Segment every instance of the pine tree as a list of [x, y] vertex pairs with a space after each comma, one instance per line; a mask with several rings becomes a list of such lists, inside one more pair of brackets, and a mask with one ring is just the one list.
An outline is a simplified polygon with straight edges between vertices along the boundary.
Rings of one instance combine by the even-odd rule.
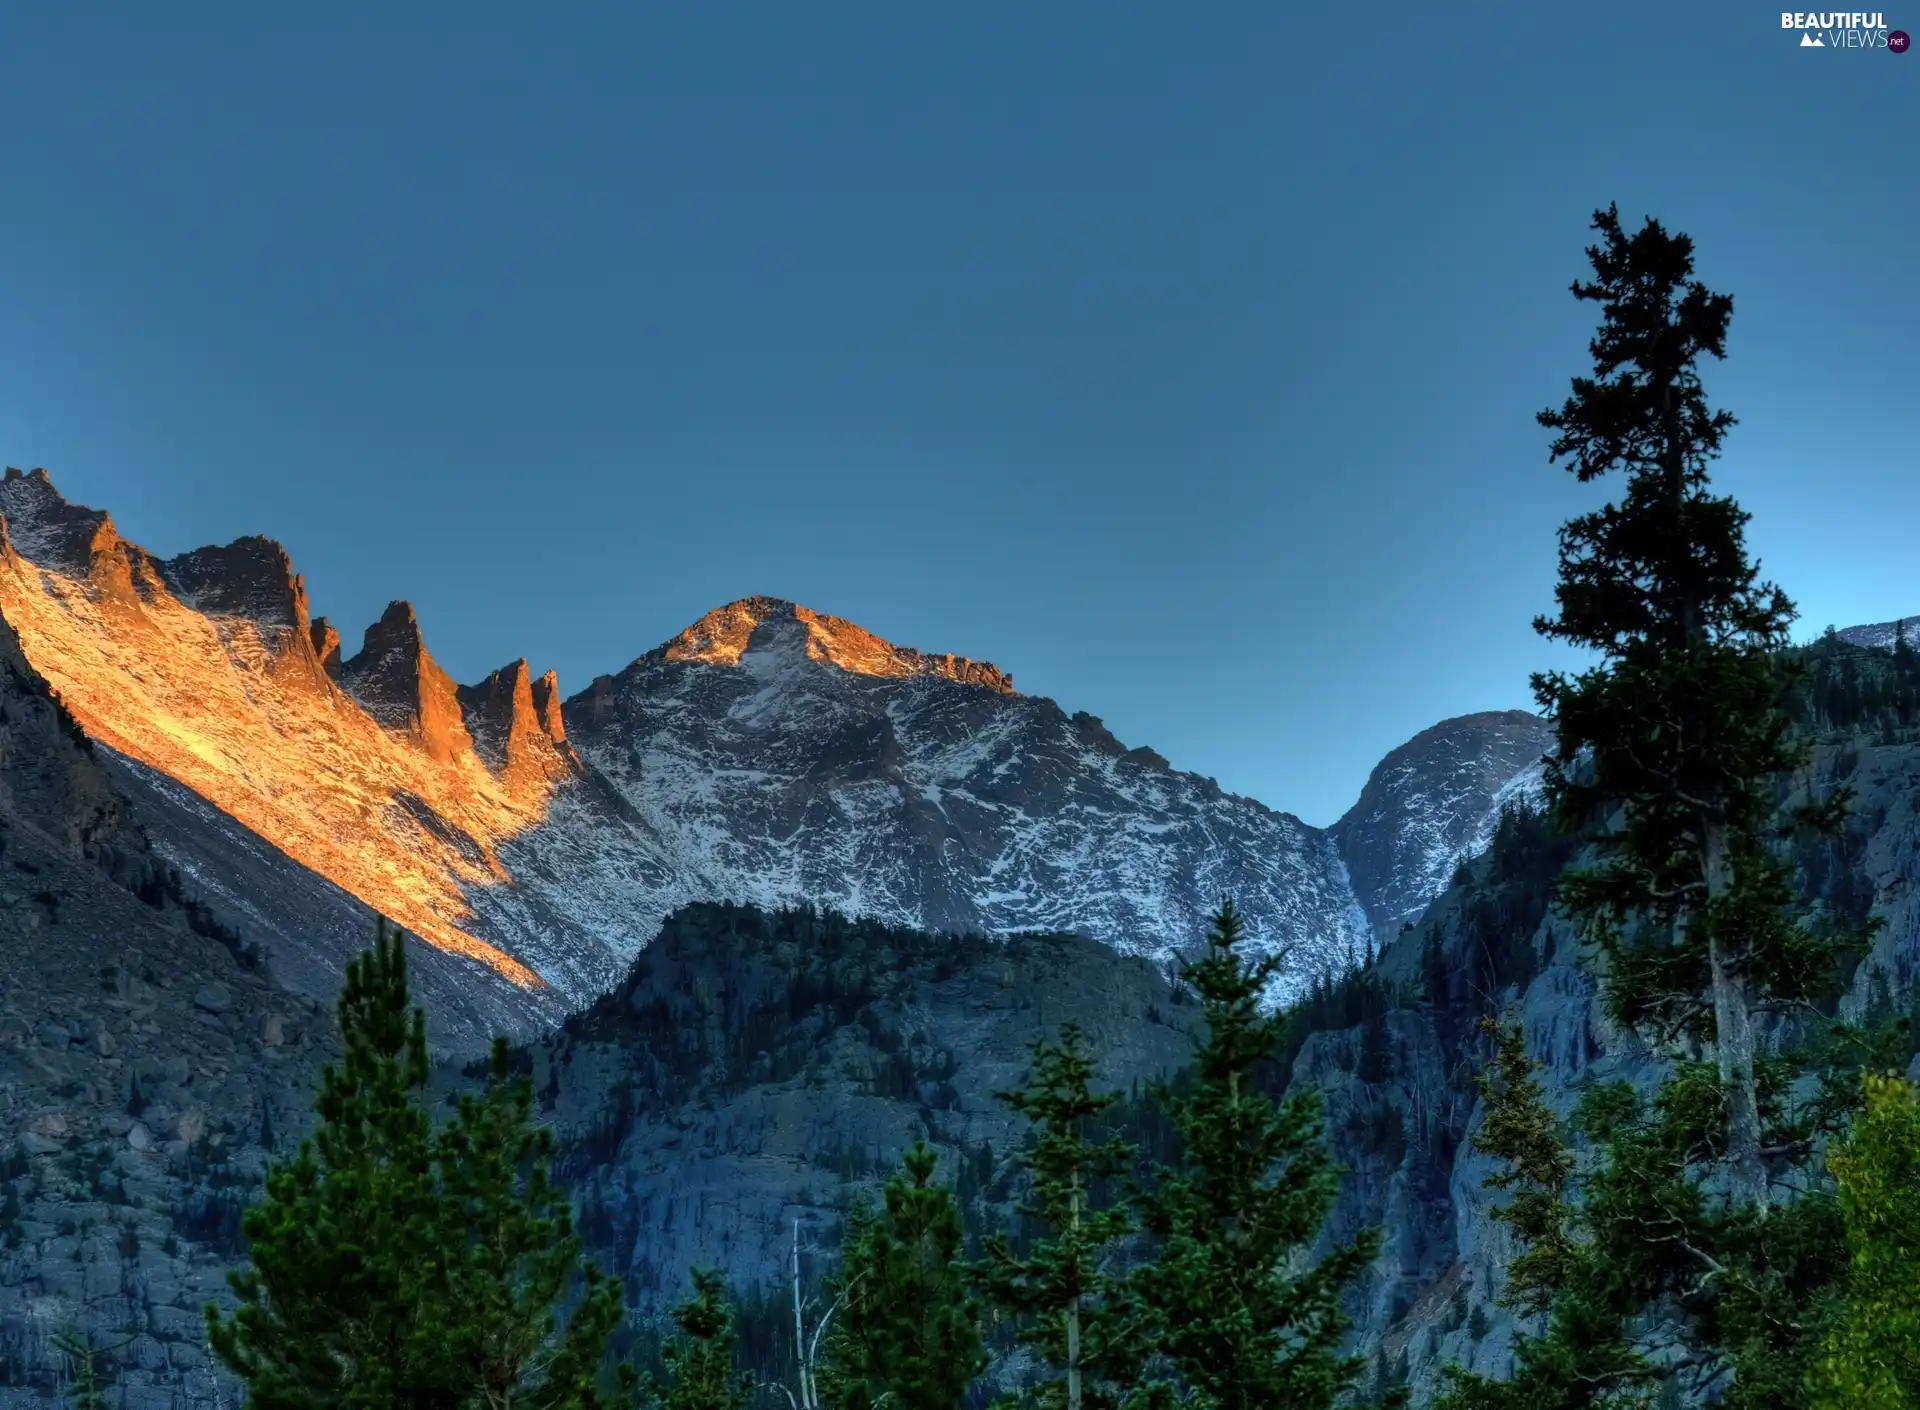
[[54, 1348], [71, 1363], [73, 1380], [68, 1410], [107, 1410], [106, 1388], [98, 1361], [100, 1353], [93, 1345], [90, 1337], [69, 1326], [56, 1333], [52, 1340]]
[[1475, 1081], [1486, 1107], [1482, 1125], [1472, 1141], [1476, 1150], [1506, 1162], [1506, 1169], [1494, 1172], [1483, 1181], [1488, 1189], [1513, 1192], [1506, 1205], [1491, 1211], [1494, 1220], [1508, 1224], [1524, 1248], [1509, 1262], [1503, 1301], [1524, 1315], [1546, 1310], [1564, 1284], [1576, 1250], [1570, 1230], [1569, 1198], [1575, 1160], [1546, 1101], [1519, 1022], [1502, 1025], [1490, 1018], [1482, 1020], [1482, 1029], [1495, 1043], [1494, 1059]]
[[[1584, 482], [1623, 472], [1621, 500], [1567, 522], [1560, 534], [1559, 616], [1534, 623], [1540, 633], [1598, 652], [1601, 663], [1573, 677], [1553, 672], [1534, 677], [1535, 696], [1558, 728], [1557, 768], [1548, 771], [1549, 794], [1570, 830], [1592, 828], [1604, 862], [1569, 879], [1562, 902], [1610, 956], [1607, 998], [1618, 1021], [1714, 1046], [1725, 1110], [1723, 1153], [1736, 1203], [1766, 1210], [1755, 1011], [1802, 1002], [1830, 977], [1834, 946], [1792, 919], [1790, 875], [1768, 845], [1781, 823], [1771, 784], [1806, 757], [1777, 706], [1781, 691], [1774, 654], [1785, 645], [1795, 609], [1782, 591], [1761, 579], [1743, 540], [1749, 516], [1730, 498], [1710, 493], [1707, 471], [1735, 417], [1707, 405], [1697, 366], [1702, 356], [1723, 357], [1733, 301], [1695, 280], [1692, 242], [1651, 220], [1628, 236], [1612, 206], [1593, 217], [1602, 240], [1587, 251], [1595, 278], [1572, 286], [1575, 297], [1602, 305], [1591, 377], [1577, 377], [1564, 407], [1539, 413], [1539, 422], [1558, 432], [1550, 450]], [[1836, 827], [1844, 798], [1801, 818], [1813, 826]]]
[[989, 1236], [979, 1276], [990, 1300], [1023, 1323], [1018, 1340], [1058, 1373], [1035, 1390], [1032, 1404], [1076, 1410], [1117, 1406], [1124, 1397], [1125, 1320], [1113, 1300], [1114, 1280], [1107, 1267], [1114, 1245], [1132, 1229], [1131, 1211], [1124, 1202], [1095, 1207], [1096, 1186], [1131, 1170], [1136, 1150], [1127, 1140], [1089, 1141], [1087, 1126], [1120, 1099], [1118, 1093], [1093, 1094], [1091, 1087], [1094, 1066], [1078, 1024], [1065, 1024], [1056, 1043], [1036, 1042], [1026, 1083], [1018, 1090], [995, 1095], [1034, 1124], [1033, 1141], [1022, 1158], [1031, 1173], [1031, 1193], [1018, 1211], [1038, 1233], [1025, 1257], [1014, 1255], [1004, 1235]]
[[[1603, 953], [1605, 998], [1613, 1019], [1652, 1038], [1669, 1071], [1653, 1098], [1623, 1082], [1587, 1088], [1572, 1118], [1588, 1152], [1572, 1165], [1534, 1084], [1516, 1079], [1517, 1037], [1501, 1042], [1488, 1075], [1486, 1124], [1477, 1140], [1509, 1163], [1489, 1184], [1522, 1186], [1508, 1220], [1527, 1243], [1510, 1293], [1525, 1310], [1547, 1312], [1545, 1329], [1516, 1343], [1516, 1374], [1502, 1382], [1455, 1374], [1449, 1407], [1640, 1405], [1649, 1394], [1713, 1400], [1728, 1410], [1798, 1410], [1827, 1285], [1841, 1274], [1844, 1250], [1833, 1203], [1815, 1196], [1773, 1207], [1773, 1180], [1805, 1190], [1819, 1181], [1813, 1157], [1836, 1121], [1840, 1073], [1878, 1040], [1859, 1027], [1804, 1022], [1860, 934], [1805, 923], [1778, 843], [1795, 826], [1836, 831], [1847, 795], [1785, 813], [1775, 801], [1779, 776], [1806, 758], [1780, 706], [1795, 674], [1778, 660], [1793, 607], [1746, 556], [1744, 511], [1708, 491], [1707, 470], [1734, 418], [1706, 405], [1697, 362], [1722, 355], [1732, 302], [1694, 280], [1691, 243], [1651, 222], [1629, 237], [1612, 209], [1595, 214], [1602, 241], [1587, 251], [1596, 277], [1573, 292], [1603, 305], [1592, 378], [1576, 378], [1564, 408], [1539, 414], [1582, 482], [1623, 470], [1621, 501], [1570, 521], [1560, 535], [1559, 617], [1535, 627], [1600, 654], [1600, 664], [1578, 676], [1536, 676], [1536, 694], [1558, 726], [1558, 752], [1547, 782], [1562, 827], [1593, 842], [1599, 863], [1564, 879], [1558, 900]], [[1776, 1050], [1763, 1048], [1759, 1021], [1783, 1009], [1803, 1018]]]
[[693, 1269], [693, 1295], [672, 1310], [678, 1332], [662, 1350], [667, 1369], [667, 1387], [652, 1397], [659, 1410], [744, 1410], [751, 1396], [747, 1381], [735, 1371], [736, 1342], [734, 1309], [727, 1297], [721, 1275], [715, 1270]]
[[247, 1382], [250, 1402], [264, 1410], [414, 1406], [423, 1409], [512, 1403], [529, 1407], [590, 1407], [605, 1335], [620, 1312], [617, 1285], [583, 1268], [584, 1297], [562, 1337], [553, 1337], [551, 1303], [577, 1266], [578, 1249], [565, 1208], [546, 1177], [551, 1140], [531, 1127], [528, 1093], [507, 1074], [504, 1050], [497, 1048], [487, 1093], [464, 1101], [457, 1119], [436, 1133], [425, 1100], [429, 1073], [424, 1015], [409, 999], [403, 937], [380, 922], [372, 949], [350, 963], [338, 1008], [344, 1058], [324, 1071], [316, 1131], [291, 1158], [268, 1168], [264, 1198], [245, 1215], [251, 1265], [228, 1276], [241, 1304], [230, 1319], [207, 1307], [210, 1345], [228, 1368]]
[[1547, 1313], [1547, 1326], [1537, 1335], [1518, 1335], [1514, 1346], [1515, 1368], [1510, 1378], [1496, 1379], [1449, 1366], [1435, 1410], [1574, 1410], [1612, 1404], [1637, 1405], [1656, 1372], [1631, 1347], [1624, 1307], [1636, 1307], [1640, 1289], [1606, 1278], [1603, 1255], [1581, 1236], [1580, 1212], [1571, 1202], [1577, 1162], [1544, 1096], [1519, 1023], [1502, 1024], [1488, 1018], [1481, 1025], [1495, 1046], [1491, 1059], [1476, 1080], [1484, 1105], [1483, 1123], [1473, 1139], [1475, 1150], [1503, 1161], [1503, 1167], [1483, 1179], [1485, 1188], [1512, 1193], [1506, 1204], [1492, 1210], [1492, 1218], [1511, 1227], [1521, 1250], [1509, 1261], [1501, 1302], [1523, 1318]]
[[1338, 1352], [1346, 1323], [1338, 1295], [1378, 1251], [1375, 1230], [1333, 1251], [1310, 1269], [1300, 1265], [1338, 1193], [1338, 1171], [1324, 1143], [1318, 1092], [1297, 1091], [1276, 1102], [1260, 1085], [1261, 1068], [1276, 1054], [1284, 1021], [1262, 1013], [1261, 1002], [1276, 969], [1276, 960], [1246, 961], [1239, 917], [1228, 901], [1214, 917], [1206, 955], [1185, 967], [1185, 979], [1200, 999], [1207, 1028], [1195, 1054], [1194, 1083], [1176, 1112], [1184, 1159], [1178, 1170], [1163, 1170], [1144, 1200], [1144, 1224], [1157, 1241], [1153, 1260], [1135, 1271], [1132, 1288], [1188, 1395], [1216, 1410], [1321, 1410], [1353, 1385], [1366, 1363]]
[[1866, 1075], [1864, 1108], [1845, 1141], [1829, 1154], [1828, 1165], [1837, 1177], [1850, 1261], [1833, 1324], [1808, 1379], [1813, 1410], [1912, 1410], [1920, 1405], [1920, 1089], [1892, 1073]]
[[957, 1410], [973, 1378], [984, 1368], [977, 1307], [967, 1289], [961, 1214], [948, 1189], [933, 1183], [937, 1157], [933, 1149], [921, 1141], [904, 1154], [902, 1170], [887, 1181], [882, 1209], [859, 1203], [848, 1217], [836, 1290], [841, 1302], [818, 1377], [823, 1404], [846, 1410]]
[[407, 1302], [421, 1263], [433, 1253], [421, 1233], [432, 1225], [431, 1128], [423, 1098], [428, 1071], [423, 1014], [409, 1007], [402, 940], [381, 922], [373, 949], [349, 964], [338, 1008], [343, 1060], [323, 1073], [318, 1130], [291, 1159], [268, 1169], [264, 1199], [244, 1216], [252, 1266], [228, 1275], [241, 1304], [230, 1321], [208, 1311], [210, 1341], [228, 1368], [247, 1382], [251, 1399], [265, 1410], [386, 1404], [421, 1381]]
[[[551, 1132], [535, 1124], [530, 1078], [512, 1072], [506, 1039], [496, 1038], [483, 1094], [462, 1096], [456, 1117], [437, 1134], [434, 1165], [437, 1178], [437, 1246], [447, 1263], [446, 1294], [452, 1314], [442, 1326], [424, 1329], [436, 1344], [447, 1383], [476, 1387], [479, 1404], [490, 1406], [580, 1406], [597, 1404], [596, 1388], [606, 1341], [623, 1317], [618, 1284], [584, 1259], [569, 1199], [550, 1177], [555, 1144]], [[554, 1310], [573, 1290], [578, 1279], [581, 1297], [561, 1332]]]

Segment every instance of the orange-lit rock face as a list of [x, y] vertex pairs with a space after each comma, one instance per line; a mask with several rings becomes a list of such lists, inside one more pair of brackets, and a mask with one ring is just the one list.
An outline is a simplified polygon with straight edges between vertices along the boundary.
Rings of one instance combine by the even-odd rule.
[[961, 683], [984, 686], [1006, 695], [1013, 691], [1012, 677], [990, 664], [948, 654], [930, 654], [893, 645], [853, 623], [774, 598], [752, 596], [714, 610], [676, 637], [665, 649], [666, 660], [736, 665], [759, 625], [777, 617], [794, 619], [806, 627], [808, 656], [854, 674], [881, 677], [932, 676]]
[[[529, 733], [554, 757], [496, 771], [474, 754], [453, 686], [420, 644], [410, 610], [397, 603], [341, 676], [374, 703], [365, 709], [335, 684], [315, 645], [337, 653], [337, 634], [311, 631], [304, 591], [277, 545], [255, 538], [161, 562], [119, 538], [107, 516], [64, 503], [41, 472], [8, 471], [0, 489], [0, 606], [30, 660], [94, 739], [180, 781], [300, 862], [435, 946], [480, 960], [523, 987], [541, 983], [527, 967], [463, 929], [471, 914], [461, 888], [506, 882], [496, 846], [538, 822], [565, 764], [539, 726], [524, 682], [513, 690], [514, 729], [503, 743], [526, 759]], [[437, 816], [438, 828], [423, 825], [420, 804]]]

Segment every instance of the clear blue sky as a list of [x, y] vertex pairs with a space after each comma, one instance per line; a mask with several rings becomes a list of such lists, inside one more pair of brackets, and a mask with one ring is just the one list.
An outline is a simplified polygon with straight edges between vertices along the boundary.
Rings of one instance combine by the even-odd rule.
[[[1343, 811], [1382, 752], [1446, 714], [1527, 704], [1526, 672], [1553, 659], [1527, 623], [1550, 599], [1554, 525], [1587, 498], [1546, 457], [1533, 417], [1583, 365], [1590, 316], [1569, 297], [1592, 208], [1611, 200], [1695, 235], [1705, 279], [1737, 297], [1730, 356], [1710, 390], [1740, 416], [1722, 478], [1756, 512], [1755, 540], [1814, 627], [1919, 612], [1920, 55], [1801, 50], [1764, 5], [835, 4], [702, 4], [575, 6], [8, 6], [0, 29], [0, 461], [48, 468], [71, 497], [110, 508], [126, 534], [163, 553], [259, 531], [281, 539], [352, 647], [390, 596], [417, 603], [434, 653], [463, 681], [524, 653], [576, 691], [722, 602], [755, 592], [791, 597], [907, 644], [975, 655], [1181, 765], [1322, 824]], [[1895, 0], [1889, 21], [1920, 34], [1920, 0]]]

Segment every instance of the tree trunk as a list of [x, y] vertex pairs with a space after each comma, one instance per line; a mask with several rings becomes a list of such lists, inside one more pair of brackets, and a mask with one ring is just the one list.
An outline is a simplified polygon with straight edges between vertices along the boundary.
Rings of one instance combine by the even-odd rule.
[[[1715, 1018], [1716, 1053], [1726, 1108], [1728, 1154], [1735, 1203], [1753, 1206], [1764, 1218], [1768, 1207], [1767, 1179], [1761, 1156], [1761, 1132], [1755, 1072], [1755, 1043], [1747, 996], [1746, 978], [1730, 965], [1726, 945], [1709, 920], [1708, 951]], [[1710, 906], [1724, 896], [1731, 886], [1726, 831], [1722, 824], [1708, 824], [1705, 839], [1705, 877]]]
[[[1067, 1348], [1066, 1389], [1068, 1410], [1081, 1410], [1082, 1398], [1080, 1355], [1080, 1295], [1076, 1291], [1069, 1299], [1067, 1310]], [[1075, 1257], [1079, 1256], [1080, 1193], [1078, 1188], [1079, 1174], [1075, 1169], [1071, 1199], [1071, 1227]]]
[[795, 1329], [795, 1358], [799, 1392], [800, 1410], [813, 1410], [807, 1346], [805, 1338], [802, 1300], [800, 1284], [799, 1235], [799, 1221], [797, 1217], [793, 1220], [793, 1239], [791, 1257], [792, 1292]]

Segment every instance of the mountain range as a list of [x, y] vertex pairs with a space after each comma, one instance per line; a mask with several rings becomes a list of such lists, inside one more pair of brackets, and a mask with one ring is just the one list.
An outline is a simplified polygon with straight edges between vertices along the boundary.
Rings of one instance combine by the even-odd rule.
[[98, 746], [155, 848], [235, 929], [256, 937], [286, 983], [323, 998], [378, 910], [434, 948], [420, 982], [444, 1034], [458, 1042], [549, 1024], [612, 986], [669, 913], [688, 902], [812, 903], [922, 931], [1073, 932], [1162, 962], [1196, 941], [1220, 896], [1235, 896], [1259, 951], [1283, 957], [1277, 1000], [1346, 965], [1441, 890], [1460, 859], [1484, 845], [1501, 805], [1525, 793], [1548, 732], [1522, 711], [1464, 717], [1427, 730], [1384, 760], [1351, 813], [1322, 830], [1117, 741], [1099, 719], [1014, 690], [1012, 677], [989, 663], [895, 646], [849, 622], [768, 596], [731, 602], [571, 697], [519, 659], [472, 685], [457, 685], [434, 660], [411, 606], [393, 602], [349, 656], [280, 545], [257, 536], [161, 559], [120, 536], [108, 513], [68, 503], [43, 471], [8, 470], [0, 486], [0, 607], [26, 657]]
[[[1499, 1300], [1512, 1234], [1492, 1217], [1475, 1074], [1482, 1016], [1517, 1011], [1556, 1111], [1596, 1077], [1657, 1078], [1658, 1056], [1608, 1021], [1576, 935], [1551, 911], [1552, 886], [1576, 845], [1515, 803], [1537, 797], [1547, 726], [1524, 711], [1463, 716], [1426, 730], [1381, 760], [1348, 815], [1320, 830], [1116, 742], [1098, 720], [1019, 693], [997, 667], [893, 646], [843, 621], [770, 597], [733, 602], [570, 698], [520, 660], [464, 687], [433, 662], [412, 609], [394, 603], [349, 655], [277, 545], [259, 537], [161, 559], [122, 539], [104, 513], [68, 504], [40, 471], [0, 479], [0, 991], [0, 1407], [52, 1404], [74, 1375], [55, 1338], [69, 1328], [105, 1347], [119, 1402], [143, 1410], [232, 1402], [206, 1351], [201, 1310], [243, 1251], [238, 1218], [268, 1162], [302, 1131], [320, 1067], [336, 1050], [325, 1007], [379, 910], [416, 932], [409, 962], [444, 1052], [435, 1085], [459, 1088], [474, 1044], [491, 1029], [516, 1031], [591, 1247], [643, 1321], [676, 1298], [693, 1263], [725, 1267], [754, 1326], [770, 1326], [795, 1231], [823, 1251], [846, 1208], [922, 1133], [935, 1143], [970, 1217], [997, 1218], [1017, 1192], [1020, 1125], [993, 1094], [1017, 1080], [1033, 1040], [1071, 1018], [1094, 1038], [1106, 1083], [1131, 1094], [1184, 1061], [1198, 1015], [1167, 969], [1219, 892], [1234, 892], [1264, 948], [1288, 960], [1275, 999], [1297, 999], [1281, 1066], [1326, 1097], [1327, 1136], [1345, 1173], [1322, 1243], [1379, 1226], [1384, 1250], [1345, 1300], [1378, 1385], [1406, 1381], [1422, 1403], [1451, 1362], [1498, 1374], [1510, 1366], [1515, 1322]], [[1855, 789], [1848, 833], [1795, 857], [1811, 901], [1851, 919], [1882, 918], [1845, 1006], [1909, 994], [1920, 971], [1920, 720], [1843, 691], [1808, 719], [1819, 748], [1798, 790]], [[1887, 670], [1882, 627], [1838, 633], [1837, 679]]]

